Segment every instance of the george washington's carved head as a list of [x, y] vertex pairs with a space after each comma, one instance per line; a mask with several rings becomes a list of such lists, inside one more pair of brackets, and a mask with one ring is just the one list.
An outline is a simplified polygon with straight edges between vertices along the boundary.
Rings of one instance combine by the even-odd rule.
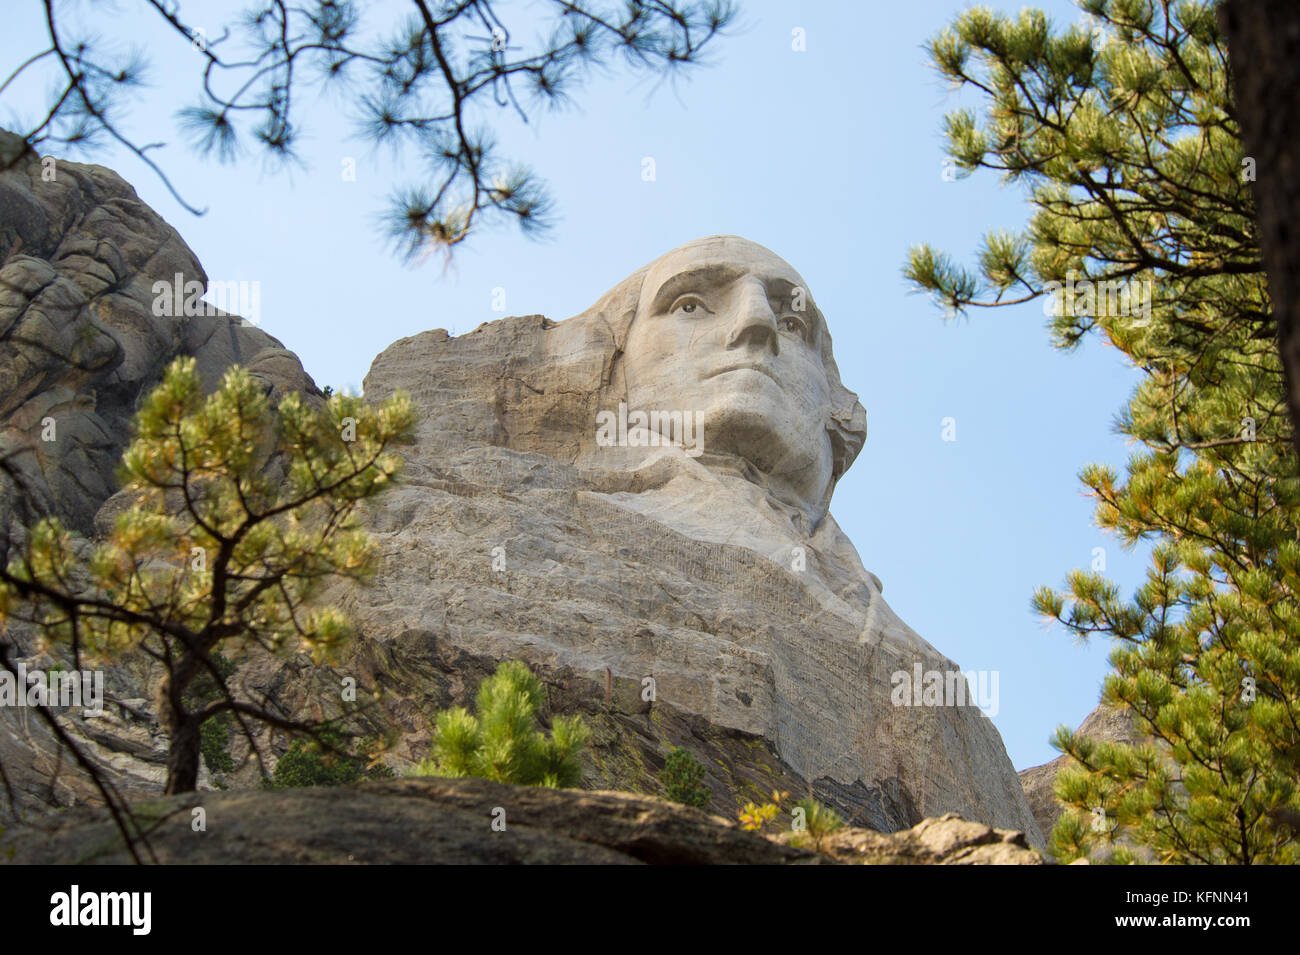
[[816, 521], [825, 513], [833, 486], [855, 457], [865, 438], [865, 414], [855, 395], [841, 385], [824, 319], [803, 279], [789, 264], [761, 245], [733, 236], [715, 236], [693, 241], [668, 253], [626, 280], [601, 301], [615, 307], [601, 310], [612, 322], [621, 351], [605, 399], [626, 401], [629, 411], [677, 411], [700, 416], [704, 426], [703, 450], [709, 455], [735, 455], [755, 467], [776, 496], [802, 509]]
[[[866, 436], [866, 415], [855, 394], [842, 385], [825, 320], [804, 280], [788, 263], [763, 246], [735, 236], [714, 236], [687, 243], [629, 275], [581, 313], [557, 324], [537, 314], [503, 319], [453, 339], [443, 330], [430, 331], [418, 354], [422, 374], [413, 379], [405, 366], [414, 352], [394, 346], [378, 357], [365, 384], [367, 397], [383, 399], [392, 381], [404, 381], [422, 413], [421, 440], [442, 449], [499, 446], [583, 465], [592, 474], [639, 469], [648, 456], [676, 457], [662, 445], [680, 443], [696, 464], [716, 474], [738, 474], [801, 514], [806, 529], [815, 531], [828, 511], [832, 490], [859, 453]], [[702, 441], [662, 441], [688, 417], [703, 426]], [[652, 486], [637, 479], [626, 486], [638, 494]], [[661, 413], [642, 424], [636, 424], [637, 413]]]

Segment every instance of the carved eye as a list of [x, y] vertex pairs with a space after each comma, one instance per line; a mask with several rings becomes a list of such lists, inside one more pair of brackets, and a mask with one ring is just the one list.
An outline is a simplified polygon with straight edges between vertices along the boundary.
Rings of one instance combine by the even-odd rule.
[[803, 320], [793, 315], [788, 315], [780, 319], [779, 323], [779, 327], [783, 330], [800, 336], [804, 336], [807, 330], [807, 325]]
[[670, 313], [679, 311], [684, 314], [697, 317], [708, 312], [708, 308], [698, 296], [691, 294], [681, 296], [675, 301], [670, 309]]

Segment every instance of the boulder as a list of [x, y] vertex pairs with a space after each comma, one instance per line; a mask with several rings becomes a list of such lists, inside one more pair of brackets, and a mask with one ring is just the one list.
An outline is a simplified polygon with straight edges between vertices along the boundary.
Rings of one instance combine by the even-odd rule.
[[[1023, 832], [998, 829], [962, 819], [954, 813], [926, 819], [910, 829], [888, 834], [863, 829], [847, 828], [826, 836], [819, 849], [821, 853], [840, 863], [867, 865], [1043, 865], [1045, 860], [1030, 847]], [[781, 841], [804, 843], [808, 839], [795, 834], [782, 834]]]
[[[819, 863], [824, 858], [743, 830], [715, 816], [650, 797], [625, 793], [520, 787], [478, 779], [419, 778], [305, 789], [194, 794], [133, 803], [133, 814], [150, 826], [149, 850], [159, 863], [206, 864], [726, 864], [773, 865]], [[123, 864], [131, 861], [118, 830], [103, 809], [78, 811], [0, 835], [0, 855], [13, 848], [13, 863]], [[206, 831], [193, 829], [194, 808], [204, 809]]]

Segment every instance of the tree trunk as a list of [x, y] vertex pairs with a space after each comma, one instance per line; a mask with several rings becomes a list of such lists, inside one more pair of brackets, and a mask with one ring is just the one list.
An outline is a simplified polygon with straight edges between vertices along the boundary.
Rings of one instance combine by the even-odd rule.
[[159, 719], [169, 734], [169, 747], [165, 793], [170, 794], [195, 791], [197, 785], [201, 748], [201, 721], [188, 705], [185, 696], [204, 659], [199, 653], [211, 647], [209, 643], [203, 650], [187, 649], [176, 661], [168, 663], [168, 670], [158, 687], [156, 699]]
[[1220, 23], [1228, 43], [1234, 98], [1246, 155], [1254, 160], [1254, 190], [1259, 235], [1280, 354], [1285, 371], [1287, 395], [1295, 445], [1300, 452], [1300, 313], [1300, 235], [1290, 234], [1300, 227], [1300, 4], [1295, 0], [1227, 0], [1219, 9]]
[[192, 792], [196, 790], [200, 761], [200, 722], [192, 715], [187, 715], [170, 729], [170, 744], [167, 763], [167, 777], [165, 794]]

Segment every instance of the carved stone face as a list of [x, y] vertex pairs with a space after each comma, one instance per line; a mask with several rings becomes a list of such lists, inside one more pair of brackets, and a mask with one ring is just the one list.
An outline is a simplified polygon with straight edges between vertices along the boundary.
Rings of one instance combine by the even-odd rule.
[[833, 476], [832, 447], [827, 429], [830, 418], [831, 387], [822, 355], [824, 322], [802, 278], [789, 264], [762, 246], [737, 237], [721, 236], [691, 242], [658, 259], [645, 274], [636, 314], [629, 331], [623, 360], [629, 410], [704, 412], [704, 452], [737, 454], [766, 475], [777, 494], [810, 511], [820, 507]]

